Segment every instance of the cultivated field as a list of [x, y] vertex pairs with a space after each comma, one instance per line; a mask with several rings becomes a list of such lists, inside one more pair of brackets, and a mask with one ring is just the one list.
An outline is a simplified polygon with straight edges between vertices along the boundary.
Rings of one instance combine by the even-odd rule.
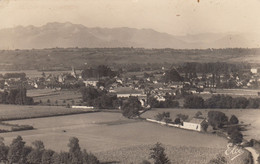
[[44, 117], [60, 115], [74, 114], [86, 112], [89, 110], [83, 109], [76, 109], [68, 108], [60, 106], [31, 106], [11, 105], [2, 105], [1, 103], [0, 108], [0, 120], [7, 120], [22, 119], [31, 118]]
[[231, 115], [236, 115], [240, 121], [240, 122], [244, 122], [245, 124], [249, 124], [251, 125], [247, 127], [247, 131], [243, 131], [244, 137], [246, 139], [250, 140], [251, 138], [258, 139], [260, 140], [260, 119], [259, 121], [260, 114], [260, 110], [258, 109], [153, 109], [149, 111], [143, 114], [142, 113], [142, 117], [147, 118], [152, 118], [159, 113], [164, 112], [170, 112], [171, 117], [173, 120], [178, 116], [176, 115], [180, 113], [183, 114], [188, 115], [190, 119], [195, 116], [196, 112], [201, 111], [204, 117], [208, 117], [207, 116], [208, 111], [219, 111], [223, 112], [230, 118]]
[[51, 105], [54, 105], [65, 106], [68, 104], [72, 105], [73, 101], [74, 101], [75, 104], [81, 103], [80, 102], [82, 99], [82, 97], [79, 91], [65, 90], [44, 89], [43, 89], [33, 89], [27, 91], [27, 96], [32, 97], [33, 97], [34, 101], [37, 102], [42, 101], [43, 104], [48, 104], [47, 101], [49, 100]]
[[164, 146], [166, 144], [167, 152], [172, 160], [179, 160], [183, 163], [194, 163], [192, 159], [194, 159], [195, 163], [207, 163], [207, 161], [216, 156], [217, 153], [222, 153], [226, 148], [227, 140], [218, 136], [183, 130], [175, 128], [171, 128], [143, 121], [131, 120], [125, 118], [119, 113], [97, 112], [99, 113], [92, 113], [66, 116], [42, 118], [11, 121], [5, 121], [9, 123], [31, 125], [37, 130], [5, 133], [0, 135], [5, 138], [6, 143], [9, 144], [16, 135], [21, 135], [28, 144], [35, 140], [41, 140], [45, 143], [45, 147], [58, 151], [64, 150], [68, 150], [67, 145], [70, 137], [74, 136], [79, 138], [81, 147], [93, 152], [95, 154], [103, 161], [119, 161], [122, 163], [138, 163], [148, 158], [150, 152], [149, 148], [157, 142], [161, 142]]

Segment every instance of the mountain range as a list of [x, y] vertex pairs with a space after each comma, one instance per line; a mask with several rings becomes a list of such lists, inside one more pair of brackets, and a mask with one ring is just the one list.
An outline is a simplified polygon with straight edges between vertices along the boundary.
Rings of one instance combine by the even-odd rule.
[[260, 35], [252, 34], [230, 33], [208, 33], [192, 35], [172, 35], [165, 33], [158, 32], [152, 29], [138, 29], [125, 27], [117, 28], [98, 28], [100, 27], [91, 28], [78, 24], [73, 24], [68, 22], [64, 23], [53, 22], [39, 27], [33, 26], [19, 26], [12, 28], [0, 29], [0, 49], [36, 49], [60, 47], [64, 48], [71, 47], [103, 48], [104, 47], [127, 47], [150, 48], [167, 48], [184, 49], [219, 48], [234, 48], [238, 47], [247, 48], [258, 48], [260, 41]]

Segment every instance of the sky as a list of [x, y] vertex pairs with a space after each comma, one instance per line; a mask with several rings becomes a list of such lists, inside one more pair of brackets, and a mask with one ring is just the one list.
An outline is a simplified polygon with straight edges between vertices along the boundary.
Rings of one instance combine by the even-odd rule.
[[260, 25], [260, 0], [200, 0], [200, 2], [197, 0], [0, 0], [0, 29], [18, 26], [20, 25], [25, 26], [32, 25], [37, 26], [41, 26], [49, 22], [69, 22], [77, 24], [82, 24], [88, 27], [105, 27], [109, 28], [118, 27], [129, 27], [141, 29], [144, 28], [150, 28], [160, 32], [164, 32], [175, 35], [195, 34], [204, 33], [219, 33], [234, 32], [245, 33], [250, 32], [255, 33], [259, 33]]

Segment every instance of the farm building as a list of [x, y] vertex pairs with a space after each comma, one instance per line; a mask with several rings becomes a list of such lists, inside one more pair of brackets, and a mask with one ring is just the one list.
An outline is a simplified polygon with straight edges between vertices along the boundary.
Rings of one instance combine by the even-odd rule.
[[250, 72], [251, 70], [251, 73], [255, 74], [259, 73], [260, 69], [260, 68], [251, 68]]
[[82, 82], [86, 85], [84, 86], [92, 86], [96, 87], [98, 82], [98, 80], [96, 79], [89, 79]]
[[198, 131], [203, 131], [202, 125], [203, 126], [204, 124], [208, 124], [207, 123], [205, 118], [193, 118], [188, 122], [183, 122], [183, 128], [186, 129]]

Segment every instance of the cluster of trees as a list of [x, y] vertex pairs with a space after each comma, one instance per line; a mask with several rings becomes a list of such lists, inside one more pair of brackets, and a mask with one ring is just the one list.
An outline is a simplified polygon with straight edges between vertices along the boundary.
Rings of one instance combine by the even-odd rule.
[[102, 90], [95, 88], [92, 86], [88, 86], [80, 89], [82, 95], [83, 103], [84, 101], [87, 106], [93, 106], [102, 109], [115, 108], [119, 106], [119, 100], [118, 100], [116, 95], [112, 94], [109, 94], [106, 90]]
[[123, 101], [121, 111], [122, 109], [122, 115], [125, 117], [129, 118], [133, 118], [139, 116], [141, 111], [143, 110], [143, 108], [140, 102], [137, 97], [130, 96], [129, 98]]
[[21, 136], [17, 136], [17, 138], [13, 139], [12, 144], [11, 142], [10, 146], [6, 146], [3, 141], [3, 138], [1, 138], [0, 143], [0, 162], [3, 163], [9, 163], [32, 164], [58, 164], [62, 163], [67, 164], [98, 164], [100, 163], [98, 159], [92, 154], [87, 152], [85, 149], [82, 151], [79, 144], [79, 140], [78, 139], [74, 137], [70, 138], [68, 145], [69, 149], [69, 152], [62, 152], [58, 153], [54, 151], [49, 149], [45, 149], [43, 142], [38, 140], [32, 142], [32, 147], [26, 145], [26, 142], [24, 142], [22, 137]]
[[170, 113], [168, 112], [164, 112], [162, 113], [158, 113], [155, 117], [156, 120], [159, 121], [165, 121], [167, 123], [171, 122], [172, 120], [170, 117]]
[[186, 108], [196, 108], [194, 109], [204, 108], [204, 99], [202, 97], [194, 95], [190, 95], [186, 96], [184, 100], [184, 105], [182, 105]]
[[3, 104], [10, 104], [27, 105], [33, 105], [34, 103], [34, 101], [32, 97], [27, 97], [27, 92], [26, 88], [24, 88], [20, 87], [22, 88], [12, 89], [8, 92], [6, 92], [8, 91], [0, 92], [0, 103]]
[[95, 78], [108, 77], [112, 77], [116, 76], [117, 73], [111, 70], [112, 69], [107, 66], [103, 65], [100, 65], [95, 68], [85, 68], [82, 72], [82, 78], [86, 79], [87, 78]]
[[250, 98], [248, 99], [244, 97], [234, 97], [234, 98], [228, 95], [223, 95], [217, 94], [219, 95], [213, 95], [209, 98], [204, 101], [204, 100], [202, 97], [194, 95], [190, 95], [185, 97], [184, 103], [184, 107], [187, 108], [210, 108], [229, 109], [234, 109], [243, 108], [241, 109], [250, 108], [259, 108], [260, 106], [260, 98]]
[[238, 125], [239, 121], [237, 117], [234, 115], [231, 116], [230, 119], [225, 115], [225, 113], [218, 111], [209, 111], [208, 114], [208, 122], [213, 128], [214, 129], [222, 129], [226, 130], [227, 134], [229, 137], [229, 141], [234, 144], [238, 144], [242, 142], [243, 140], [243, 135], [241, 132], [242, 129], [241, 126]]

